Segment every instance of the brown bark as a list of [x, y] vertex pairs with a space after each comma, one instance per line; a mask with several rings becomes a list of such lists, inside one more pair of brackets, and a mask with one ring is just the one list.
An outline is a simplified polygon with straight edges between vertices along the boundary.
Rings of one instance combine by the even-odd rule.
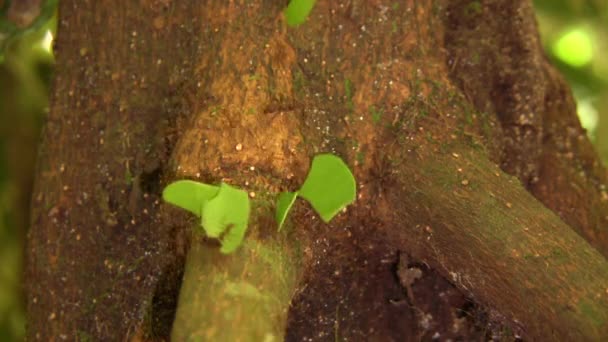
[[[282, 337], [300, 340], [313, 330], [316, 338], [389, 339], [444, 337], [484, 339], [483, 324], [501, 324], [528, 339], [593, 340], [608, 335], [608, 275], [606, 231], [606, 176], [575, 118], [571, 95], [542, 56], [529, 1], [475, 1], [389, 3], [384, 1], [318, 2], [305, 25], [287, 29], [278, 3], [210, 1], [204, 4], [161, 1], [119, 2], [61, 1], [55, 88], [39, 162], [28, 256], [29, 338], [121, 339], [166, 337], [171, 326], [189, 227], [196, 222], [159, 202], [160, 189], [172, 178], [194, 178], [210, 183], [225, 181], [254, 193], [251, 226], [246, 245], [235, 255], [223, 257], [193, 238], [172, 336], [213, 338]], [[273, 200], [280, 190], [295, 190], [302, 181], [312, 156], [325, 150], [340, 155], [351, 165], [360, 188], [357, 203], [329, 225], [322, 224], [307, 205], [297, 204], [287, 233], [277, 233], [272, 217]], [[393, 269], [398, 253], [411, 255], [424, 275], [405, 289], [397, 282]], [[459, 317], [467, 302], [473, 302], [489, 319]]]
[[[608, 255], [608, 230], [602, 228], [608, 226], [608, 194], [605, 188], [606, 172], [578, 120], [574, 100], [566, 83], [548, 63], [542, 51], [537, 32], [531, 3], [527, 1], [486, 1], [480, 13], [471, 13], [465, 1], [454, 1], [448, 18], [447, 45], [452, 66], [450, 74], [479, 111], [496, 115], [501, 122], [502, 133], [496, 140], [501, 147], [493, 158], [499, 160], [503, 169], [519, 177], [535, 196], [584, 237], [605, 256]], [[502, 13], [491, 17], [490, 13]]]
[[[183, 58], [194, 52], [198, 44], [192, 34], [194, 6], [189, 3], [62, 1], [56, 45], [57, 66], [50, 111], [44, 130], [37, 170], [37, 179], [33, 195], [32, 227], [28, 239], [27, 275], [29, 340], [52, 338], [115, 340], [135, 335], [144, 319], [156, 319], [148, 314], [156, 302], [163, 303], [162, 290], [176, 288], [162, 283], [173, 278], [172, 267], [176, 225], [162, 220], [159, 210], [162, 171], [166, 164], [175, 132], [172, 128], [188, 111], [189, 96], [196, 85], [191, 78], [193, 65]], [[163, 335], [170, 329], [172, 313], [166, 321], [154, 322]]]

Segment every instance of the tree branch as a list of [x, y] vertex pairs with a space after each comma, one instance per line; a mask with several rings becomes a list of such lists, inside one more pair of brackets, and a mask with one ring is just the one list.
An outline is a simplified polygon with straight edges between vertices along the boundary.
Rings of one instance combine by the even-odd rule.
[[428, 261], [445, 276], [476, 300], [504, 315], [523, 329], [525, 335], [533, 340], [600, 340], [602, 336], [608, 336], [608, 264], [603, 256], [524, 189], [516, 178], [505, 174], [480, 153], [455, 146], [448, 155], [420, 151], [415, 162], [416, 168], [398, 168], [398, 183], [391, 188], [380, 206], [387, 205], [390, 219], [385, 222], [388, 234], [407, 250]]

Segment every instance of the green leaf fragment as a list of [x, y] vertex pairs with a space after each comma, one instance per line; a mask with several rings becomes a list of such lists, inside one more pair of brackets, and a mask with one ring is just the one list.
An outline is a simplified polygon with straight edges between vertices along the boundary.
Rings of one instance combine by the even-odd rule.
[[220, 252], [225, 254], [229, 254], [235, 251], [242, 243], [244, 239], [247, 228], [247, 222], [243, 223], [245, 224], [235, 225], [230, 227], [225, 235], [220, 239], [221, 245]]
[[325, 222], [329, 222], [337, 213], [348, 205], [354, 202], [356, 197], [356, 184], [355, 179], [348, 167], [341, 159], [331, 154], [321, 154], [314, 158], [308, 175], [302, 187], [299, 192], [299, 195], [309, 201], [314, 208]]
[[201, 218], [201, 226], [208, 237], [220, 239], [222, 245], [220, 251], [226, 254], [230, 253], [237, 249], [241, 244], [245, 235], [248, 223], [250, 208], [249, 198], [247, 193], [223, 183], [219, 187], [188, 180], [181, 180], [170, 184], [163, 190], [163, 200], [187, 210]]
[[305, 22], [307, 18], [315, 4], [316, 0], [291, 0], [287, 8], [285, 9], [284, 14], [286, 18], [287, 24], [290, 26], [297, 26]]
[[245, 191], [237, 189], [226, 184], [222, 183], [216, 196], [205, 204], [202, 209], [202, 225], [206, 233], [210, 237], [220, 239], [222, 246], [220, 252], [227, 254], [232, 252], [238, 248], [242, 242], [247, 228], [250, 210], [250, 205], [248, 195]]
[[199, 217], [201, 216], [201, 209], [205, 203], [213, 198], [218, 194], [220, 187], [197, 182], [189, 180], [181, 180], [172, 183], [165, 187], [163, 194], [163, 199], [168, 202], [181, 208], [189, 211]]
[[298, 192], [282, 192], [279, 196], [277, 201], [275, 218], [279, 226], [278, 230], [280, 231], [285, 220], [292, 206], [296, 199]]

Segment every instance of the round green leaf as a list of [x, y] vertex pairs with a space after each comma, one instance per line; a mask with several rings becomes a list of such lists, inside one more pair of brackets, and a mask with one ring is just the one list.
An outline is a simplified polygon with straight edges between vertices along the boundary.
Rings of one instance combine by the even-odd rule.
[[163, 191], [163, 199], [167, 202], [189, 211], [199, 217], [201, 216], [201, 209], [205, 203], [215, 197], [220, 189], [218, 186], [214, 186], [189, 180], [181, 180], [172, 183], [165, 187]]
[[318, 213], [325, 222], [329, 222], [337, 213], [351, 203], [355, 201], [356, 195], [356, 184], [355, 179], [348, 167], [341, 159], [331, 154], [321, 154], [314, 158], [308, 175], [302, 187], [299, 192], [299, 195], [307, 200]]
[[279, 226], [278, 230], [280, 231], [285, 220], [288, 214], [288, 213], [296, 199], [298, 192], [282, 192], [279, 196], [277, 201], [275, 218]]

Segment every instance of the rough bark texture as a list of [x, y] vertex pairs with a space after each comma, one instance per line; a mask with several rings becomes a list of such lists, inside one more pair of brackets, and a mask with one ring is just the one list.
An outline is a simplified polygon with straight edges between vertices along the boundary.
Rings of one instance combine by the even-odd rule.
[[606, 190], [606, 172], [578, 120], [573, 98], [565, 81], [549, 64], [543, 54], [539, 40], [532, 5], [527, 1], [484, 1], [480, 7], [471, 7], [467, 1], [452, 1], [448, 9], [446, 39], [451, 75], [467, 97], [480, 112], [495, 115], [501, 122], [502, 133], [497, 141], [501, 147], [493, 159], [498, 160], [505, 171], [517, 176], [540, 201], [555, 212], [568, 224], [577, 231], [604, 255], [608, 255], [608, 231], [604, 227], [608, 226], [608, 194]]
[[[115, 340], [138, 334], [138, 328], [145, 319], [156, 319], [150, 313], [155, 303], [155, 289], [164, 290], [163, 279], [179, 278], [179, 266], [173, 275], [174, 246], [176, 226], [162, 219], [159, 209], [162, 171], [168, 159], [176, 121], [187, 112], [194, 83], [192, 65], [184, 58], [195, 51], [196, 39], [191, 26], [196, 24], [193, 3], [133, 2], [62, 1], [56, 45], [57, 66], [50, 111], [44, 130], [38, 164], [38, 174], [33, 197], [32, 227], [29, 235], [27, 275], [29, 328], [28, 339], [47, 340], [51, 337], [73, 339]], [[165, 336], [171, 325], [172, 313], [154, 324]]]
[[[192, 240], [172, 337], [241, 338], [388, 340], [443, 338], [477, 339], [522, 337], [540, 340], [596, 340], [608, 335], [608, 254], [606, 175], [577, 121], [570, 92], [543, 58], [529, 1], [318, 1], [307, 23], [298, 28], [287, 28], [281, 13], [286, 3], [263, 1], [151, 1], [106, 3], [66, 0], [61, 2], [55, 89], [40, 156], [28, 252], [29, 338], [46, 340], [52, 337], [110, 340], [169, 337], [187, 246]], [[190, 178], [212, 183], [225, 181], [250, 191], [254, 205], [248, 242], [237, 254], [222, 259], [207, 243], [188, 237], [193, 219], [158, 202], [162, 186], [174, 178]], [[278, 234], [272, 218], [273, 200], [280, 190], [295, 190], [302, 181], [312, 156], [325, 150], [340, 155], [351, 165], [359, 184], [357, 203], [326, 226], [305, 204], [297, 203], [286, 233]]]

